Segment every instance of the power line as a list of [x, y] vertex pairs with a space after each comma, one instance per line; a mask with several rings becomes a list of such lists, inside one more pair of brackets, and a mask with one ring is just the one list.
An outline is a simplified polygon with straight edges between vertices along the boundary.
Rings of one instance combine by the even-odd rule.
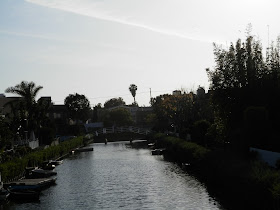
[[[127, 93], [129, 94], [123, 94], [112, 96], [113, 95], [109, 96], [105, 96], [93, 97], [87, 98], [90, 100], [104, 99], [108, 99], [121, 97], [125, 96], [129, 96], [132, 94]], [[148, 89], [150, 89], [149, 91], [137, 92], [137, 95], [148, 94], [150, 94], [150, 99], [151, 97], [151, 88]], [[172, 90], [156, 90], [154, 91], [153, 89], [153, 93], [161, 93], [173, 91], [174, 89]], [[65, 102], [63, 101], [65, 100], [56, 100], [52, 102], [56, 103]], [[95, 104], [90, 104], [93, 105]]]

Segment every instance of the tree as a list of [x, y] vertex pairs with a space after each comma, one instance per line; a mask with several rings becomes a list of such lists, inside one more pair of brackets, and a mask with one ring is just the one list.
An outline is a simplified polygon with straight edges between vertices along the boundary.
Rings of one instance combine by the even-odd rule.
[[112, 125], [121, 126], [125, 126], [132, 125], [133, 123], [132, 117], [130, 112], [127, 109], [123, 108], [119, 108], [110, 111], [110, 121], [114, 124]]
[[[8, 123], [4, 121], [4, 120], [0, 115], [0, 151], [8, 144], [9, 144], [12, 138], [12, 133], [10, 129], [9, 128]], [[1, 158], [0, 160], [1, 162]]]
[[193, 105], [193, 100], [194, 98], [192, 93], [188, 93], [190, 94], [174, 95], [164, 94], [152, 99], [152, 105], [155, 115], [156, 113], [157, 118], [157, 122], [159, 123], [156, 127], [160, 130], [168, 130], [172, 129], [172, 131], [180, 132], [184, 128], [190, 127], [194, 120]]
[[22, 81], [21, 83], [16, 85], [17, 86], [7, 88], [5, 92], [8, 93], [13, 93], [18, 95], [24, 98], [25, 103], [27, 108], [31, 108], [36, 102], [35, 99], [38, 93], [43, 87], [41, 86], [36, 86], [36, 84], [35, 83], [31, 81], [31, 82]]
[[113, 98], [109, 100], [107, 100], [104, 104], [104, 108], [106, 108], [106, 109], [118, 106], [125, 105], [125, 103], [121, 97], [117, 98]]
[[102, 108], [102, 107], [101, 103], [99, 103], [93, 107], [93, 115], [92, 116], [93, 122], [97, 122], [99, 120], [98, 117], [98, 110], [101, 110]]
[[38, 118], [36, 118], [36, 112], [37, 106], [36, 97], [38, 93], [43, 87], [41, 86], [36, 86], [36, 84], [35, 83], [31, 81], [31, 82], [22, 81], [21, 83], [16, 85], [17, 86], [7, 88], [5, 92], [8, 93], [13, 93], [23, 97], [23, 100], [19, 100], [20, 106], [19, 105], [21, 112], [19, 116], [18, 115], [20, 122], [21, 120], [21, 126], [26, 128], [27, 129], [32, 132], [39, 128]]
[[134, 99], [134, 105], [136, 103], [135, 99], [137, 88], [138, 87], [134, 84], [131, 84], [129, 88], [129, 90], [131, 93]]
[[[266, 135], [266, 139], [278, 138], [276, 133], [278, 120], [280, 115], [279, 108], [280, 104], [277, 99], [280, 94], [280, 44], [280, 40], [278, 38], [276, 47], [272, 44], [267, 51], [266, 60], [263, 58], [261, 42], [249, 34], [243, 43], [239, 38], [234, 46], [233, 42], [227, 50], [215, 44], [214, 45], [215, 66], [213, 70], [206, 69], [210, 82], [210, 87], [212, 94], [212, 99], [215, 115], [215, 121], [219, 122], [219, 126], [223, 131], [218, 132], [229, 142], [232, 138], [232, 142], [240, 140], [243, 135], [243, 141], [237, 142], [238, 147], [248, 147], [250, 139], [253, 141], [254, 137], [248, 134], [249, 132], [244, 120], [248, 107], [256, 107], [256, 110], [265, 110], [260, 113], [269, 113], [266, 123], [266, 129], [258, 130], [258, 136]], [[256, 111], [256, 116], [258, 116]]]
[[80, 120], [85, 121], [89, 119], [90, 107], [90, 103], [88, 99], [83, 95], [81, 95], [77, 93], [73, 94], [70, 94], [65, 98], [64, 103], [66, 106], [68, 110], [70, 118], [71, 118], [76, 121]]

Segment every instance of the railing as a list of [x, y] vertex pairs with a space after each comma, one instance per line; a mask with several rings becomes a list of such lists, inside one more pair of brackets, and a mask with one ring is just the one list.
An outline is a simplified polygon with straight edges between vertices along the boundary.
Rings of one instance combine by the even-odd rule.
[[149, 129], [142, 128], [131, 126], [120, 127], [116, 127], [112, 126], [114, 127], [101, 128], [96, 131], [95, 131], [94, 135], [97, 136], [100, 134], [117, 133], [129, 132], [145, 135], [149, 134], [152, 131]]

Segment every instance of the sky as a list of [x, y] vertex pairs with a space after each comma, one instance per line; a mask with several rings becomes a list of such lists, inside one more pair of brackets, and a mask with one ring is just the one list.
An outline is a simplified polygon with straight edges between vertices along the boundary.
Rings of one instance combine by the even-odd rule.
[[14, 95], [5, 93], [6, 89], [23, 81], [32, 81], [43, 87], [38, 96], [51, 96], [54, 104], [63, 104], [66, 97], [70, 94], [76, 93], [85, 95], [89, 99], [92, 106], [106, 101], [112, 98], [122, 97], [127, 104], [131, 104], [134, 100], [129, 90], [130, 83], [137, 85], [136, 100], [140, 106], [149, 106], [150, 96], [154, 97], [180, 89], [195, 92], [199, 85], [208, 90], [209, 83], [205, 68], [214, 69], [213, 42], [221, 44], [225, 49], [239, 38], [244, 39], [247, 25], [251, 23], [253, 27], [252, 33], [262, 42], [264, 48], [280, 34], [279, 14], [280, 2], [276, 0], [165, 0], [0, 0], [0, 92], [8, 96]]

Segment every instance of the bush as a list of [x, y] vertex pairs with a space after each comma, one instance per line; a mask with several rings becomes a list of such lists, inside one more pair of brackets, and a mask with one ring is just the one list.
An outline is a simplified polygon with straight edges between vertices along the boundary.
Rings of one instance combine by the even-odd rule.
[[31, 166], [41, 166], [43, 162], [60, 156], [67, 153], [72, 149], [77, 147], [83, 144], [83, 137], [79, 137], [66, 141], [56, 146], [52, 146], [42, 150], [35, 151], [24, 156], [25, 157], [19, 158], [14, 158], [13, 160], [0, 164], [0, 170], [3, 181], [5, 182], [14, 178], [20, 175], [24, 172], [26, 167]]
[[176, 161], [185, 162], [194, 162], [199, 161], [205, 158], [209, 151], [209, 150], [203, 147], [192, 142], [188, 142], [182, 139], [175, 137], [167, 136], [163, 134], [155, 134], [153, 138], [157, 140], [157, 147], [162, 147], [166, 148], [168, 154], [173, 156], [174, 157]]
[[276, 170], [269, 167], [263, 163], [258, 161], [255, 161], [252, 165], [252, 172], [251, 174], [253, 182], [257, 185], [262, 189], [263, 193], [269, 197], [272, 197], [275, 201], [279, 201], [280, 199], [280, 176], [279, 171]]

